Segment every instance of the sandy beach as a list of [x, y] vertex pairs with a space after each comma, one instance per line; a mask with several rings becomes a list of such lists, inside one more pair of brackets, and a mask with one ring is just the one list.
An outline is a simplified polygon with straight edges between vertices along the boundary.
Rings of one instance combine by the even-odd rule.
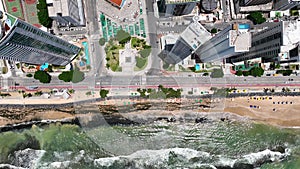
[[[277, 97], [273, 97], [266, 99], [268, 97], [257, 97], [255, 99], [248, 97], [243, 97], [232, 99], [226, 99], [226, 107], [223, 111], [228, 112], [248, 117], [256, 121], [260, 121], [275, 125], [284, 126], [289, 127], [300, 126], [300, 97], [287, 96]], [[249, 106], [252, 105], [252, 108]], [[264, 100], [261, 99], [264, 98]], [[256, 108], [253, 107], [256, 106]]]
[[[141, 116], [145, 115], [156, 116], [170, 116], [183, 115], [187, 113], [203, 113], [208, 116], [212, 113], [221, 112], [226, 112], [245, 117], [255, 121], [262, 122], [278, 126], [287, 127], [300, 127], [300, 97], [286, 96], [260, 96], [256, 97], [244, 97], [220, 99], [216, 99], [212, 100], [208, 99], [203, 99], [200, 104], [199, 100], [195, 102], [195, 99], [152, 100], [150, 103], [149, 100], [109, 100], [91, 103], [80, 108], [76, 107], [70, 108], [66, 108], [67, 111], [48, 109], [50, 110], [44, 109], [40, 110], [35, 108], [34, 111], [24, 109], [8, 110], [12, 115], [7, 117], [6, 109], [2, 109], [2, 113], [0, 116], [0, 126], [8, 124], [18, 123], [24, 121], [28, 121], [34, 119], [40, 119], [44, 120], [51, 119], [59, 119], [80, 116], [90, 116], [89, 109], [93, 110], [93, 113], [102, 112], [107, 109], [109, 111], [113, 109], [115, 112], [125, 117], [129, 115], [137, 115]], [[145, 109], [138, 109], [136, 105], [142, 105], [147, 104], [152, 105]], [[129, 112], [123, 113], [124, 106], [126, 108], [130, 108]], [[52, 100], [47, 100], [49, 104]], [[16, 119], [14, 115], [18, 115]], [[30, 103], [32, 104], [33, 98]], [[38, 102], [38, 100], [34, 100], [34, 101]], [[17, 101], [13, 103], [18, 103]]]

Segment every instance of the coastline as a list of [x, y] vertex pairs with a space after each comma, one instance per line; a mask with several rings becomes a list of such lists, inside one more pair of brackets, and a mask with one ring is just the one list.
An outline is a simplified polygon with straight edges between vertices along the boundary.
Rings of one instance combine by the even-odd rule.
[[300, 97], [298, 96], [259, 96], [251, 97], [247, 97], [202, 99], [200, 104], [200, 99], [177, 99], [157, 100], [135, 99], [120, 99], [99, 101], [95, 99], [91, 102], [82, 105], [78, 104], [68, 104], [64, 107], [48, 106], [51, 108], [35, 108], [24, 106], [14, 108], [7, 105], [0, 106], [0, 126], [10, 125], [25, 122], [37, 120], [59, 120], [67, 118], [74, 118], [78, 117], [83, 123], [87, 123], [92, 120], [94, 115], [104, 115], [106, 119], [101, 120], [111, 120], [113, 124], [118, 124], [118, 122], [128, 124], [142, 123], [159, 119], [164, 119], [173, 117], [177, 120], [182, 120], [182, 117], [191, 117], [191, 121], [195, 121], [196, 118], [205, 118], [217, 120], [226, 119], [229, 117], [229, 120], [250, 120], [256, 122], [260, 122], [286, 128], [296, 128], [300, 127]]

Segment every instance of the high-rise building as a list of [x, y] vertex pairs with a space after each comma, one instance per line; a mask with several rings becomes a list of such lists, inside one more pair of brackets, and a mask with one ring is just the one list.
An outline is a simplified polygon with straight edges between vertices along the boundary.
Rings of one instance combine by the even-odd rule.
[[231, 57], [227, 59], [227, 62], [233, 63], [252, 59], [257, 58], [261, 58], [262, 62], [294, 62], [299, 61], [299, 52], [300, 30], [300, 21], [282, 21], [280, 22], [265, 23], [260, 25], [256, 25], [252, 36], [252, 45], [249, 52], [238, 54]]
[[200, 0], [160, 0], [156, 3], [158, 3], [158, 7], [159, 15], [163, 17], [178, 16], [190, 14], [195, 7], [196, 5]]
[[1, 12], [1, 25], [0, 48], [0, 59], [22, 62], [32, 64], [40, 64], [47, 63], [55, 65], [65, 65], [71, 62], [76, 56], [79, 52], [80, 48], [61, 39], [49, 33], [43, 31], [13, 16], [9, 14]]
[[300, 0], [274, 0], [274, 10], [282, 11], [290, 9], [300, 5]]
[[159, 55], [160, 58], [167, 63], [172, 64], [176, 64], [178, 63], [187, 57], [196, 49], [202, 44], [206, 42], [207, 40], [211, 38], [211, 36], [209, 32], [200, 24], [198, 20], [199, 20], [198, 16], [194, 16], [193, 21], [186, 29], [182, 32], [174, 45], [171, 45], [165, 46], [165, 48]]
[[207, 62], [222, 61], [227, 58], [237, 53], [249, 51], [249, 49], [251, 45], [251, 35], [249, 31], [250, 29], [250, 25], [248, 24], [232, 24], [225, 29], [220, 32], [215, 36], [210, 39], [203, 44], [195, 51], [195, 55], [200, 58], [201, 62]]
[[85, 20], [84, 16], [83, 5], [82, 0], [46, 0], [48, 8], [48, 13], [50, 18], [54, 19], [59, 25], [68, 26], [74, 26], [85, 25]]

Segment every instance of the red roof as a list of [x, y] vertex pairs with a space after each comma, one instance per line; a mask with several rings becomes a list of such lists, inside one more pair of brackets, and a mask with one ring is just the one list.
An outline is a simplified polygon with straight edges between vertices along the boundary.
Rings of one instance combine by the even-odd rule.
[[109, 0], [110, 2], [120, 7], [122, 5], [122, 1], [124, 0]]

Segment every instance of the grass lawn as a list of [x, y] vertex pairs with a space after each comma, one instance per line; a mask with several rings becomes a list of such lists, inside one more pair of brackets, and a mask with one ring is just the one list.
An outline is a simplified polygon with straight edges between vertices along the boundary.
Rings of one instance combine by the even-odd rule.
[[105, 48], [106, 53], [106, 57], [107, 63], [108, 64], [110, 69], [113, 71], [121, 71], [121, 67], [119, 67], [119, 51], [120, 49], [124, 49], [125, 48], [121, 45], [120, 45], [116, 42], [111, 42], [107, 44]]
[[134, 71], [140, 71], [146, 68], [146, 67], [148, 63], [148, 58], [136, 57], [136, 65], [134, 69]]
[[167, 71], [175, 71], [175, 65], [170, 65], [167, 69]]
[[135, 37], [132, 37], [131, 40], [131, 47], [136, 49], [140, 51], [140, 50], [144, 49], [146, 45], [146, 41], [144, 39], [140, 39]]
[[7, 13], [8, 13], [14, 16], [19, 18], [24, 19], [24, 17], [22, 9], [20, 0], [5, 0], [5, 4], [7, 9]]

